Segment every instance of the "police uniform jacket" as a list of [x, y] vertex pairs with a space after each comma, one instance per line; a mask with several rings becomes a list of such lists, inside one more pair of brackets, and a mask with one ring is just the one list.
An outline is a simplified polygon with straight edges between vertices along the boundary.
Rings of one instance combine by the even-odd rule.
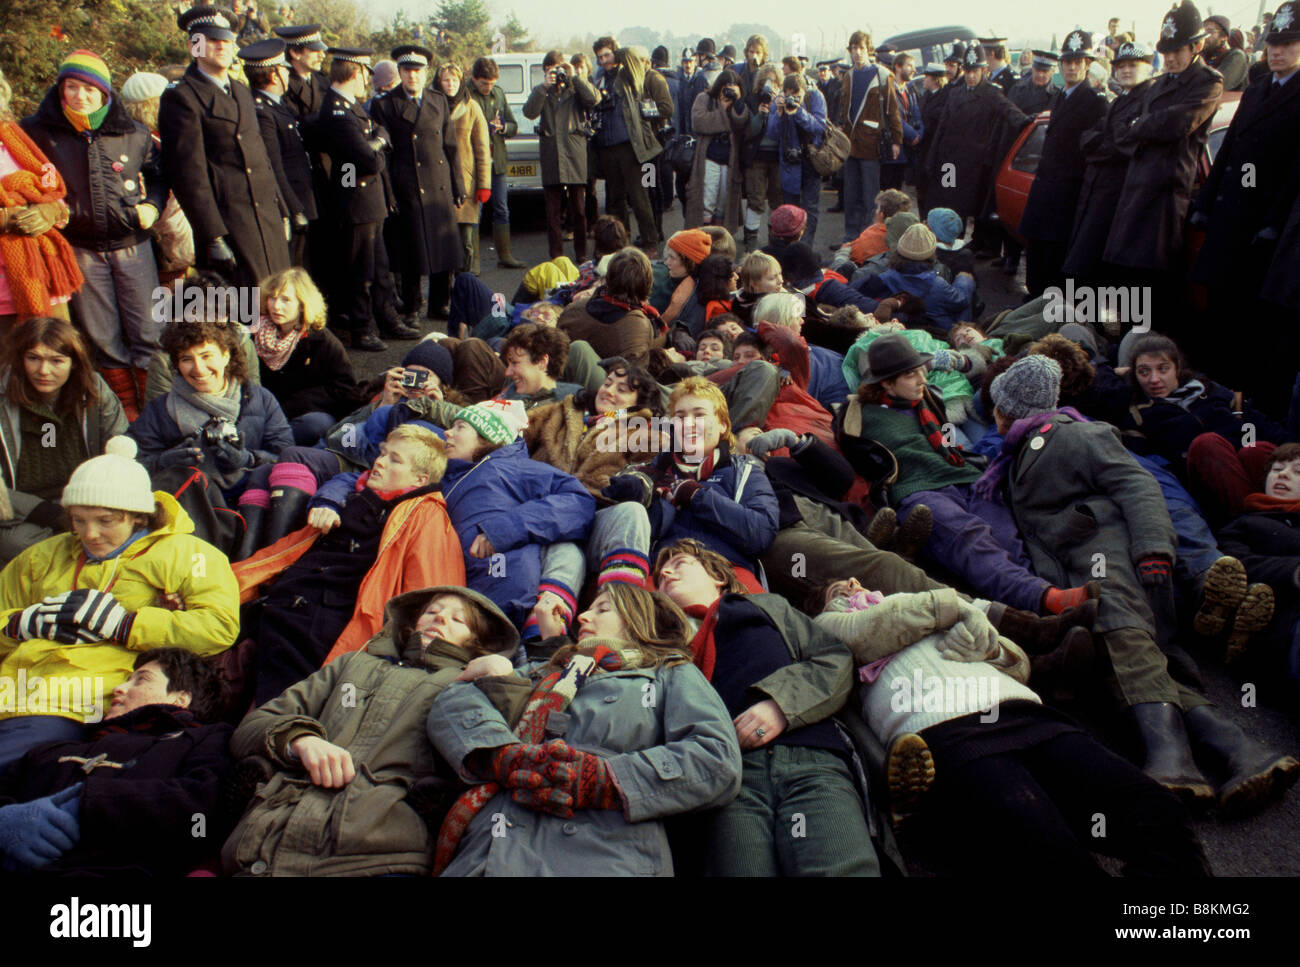
[[318, 214], [313, 189], [313, 170], [302, 136], [299, 119], [292, 109], [261, 91], [253, 91], [262, 136], [283, 197], [291, 212], [304, 214], [309, 220], [315, 220]]
[[252, 95], [246, 86], [231, 79], [229, 95], [191, 64], [181, 79], [171, 84], [161, 95], [158, 122], [165, 176], [192, 227], [197, 255], [203, 260], [208, 242], [224, 236], [237, 257], [240, 279], [251, 284], [291, 265], [282, 219], [290, 214], [281, 196], [260, 131]]
[[1041, 157], [1019, 226], [1020, 233], [1029, 239], [1063, 244], [1068, 241], [1084, 173], [1085, 161], [1080, 145], [1081, 136], [1104, 118], [1108, 106], [1107, 101], [1085, 81], [1076, 86], [1068, 96], [1063, 93], [1056, 101], [1044, 141]]
[[393, 140], [391, 156], [391, 178], [398, 211], [387, 232], [402, 243], [389, 245], [390, 254], [400, 271], [430, 274], [461, 268], [463, 251], [455, 216], [455, 200], [465, 198], [465, 189], [450, 105], [442, 92], [426, 87], [418, 103], [400, 86], [375, 99], [372, 107], [373, 117], [387, 129]]

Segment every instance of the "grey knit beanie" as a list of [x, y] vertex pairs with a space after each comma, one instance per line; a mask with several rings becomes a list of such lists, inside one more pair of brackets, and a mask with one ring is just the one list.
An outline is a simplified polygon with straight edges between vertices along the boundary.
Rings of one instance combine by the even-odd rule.
[[1057, 409], [1062, 371], [1057, 361], [1043, 355], [1032, 354], [1016, 362], [1007, 370], [995, 378], [990, 388], [990, 395], [996, 407], [1008, 417], [1016, 420], [1038, 413]]

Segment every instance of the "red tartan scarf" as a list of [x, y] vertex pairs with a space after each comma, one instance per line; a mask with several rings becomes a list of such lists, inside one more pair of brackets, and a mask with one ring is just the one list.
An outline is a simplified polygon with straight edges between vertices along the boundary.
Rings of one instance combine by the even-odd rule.
[[[617, 651], [602, 645], [585, 654], [581, 647], [563, 666], [547, 673], [533, 689], [515, 731], [522, 744], [540, 744], [545, 737], [546, 723], [551, 713], [565, 710], [591, 675], [599, 671], [614, 671], [622, 668], [622, 658]], [[472, 787], [459, 797], [444, 820], [437, 839], [433, 876], [440, 875], [450, 863], [472, 819], [502, 788], [495, 782], [487, 782]]]
[[891, 409], [900, 410], [914, 409], [921, 429], [931, 446], [953, 466], [965, 466], [965, 460], [957, 450], [946, 445], [943, 438], [942, 424], [927, 402], [927, 398], [923, 395], [921, 399], [914, 401], [905, 400], [892, 396], [888, 396], [888, 404]]

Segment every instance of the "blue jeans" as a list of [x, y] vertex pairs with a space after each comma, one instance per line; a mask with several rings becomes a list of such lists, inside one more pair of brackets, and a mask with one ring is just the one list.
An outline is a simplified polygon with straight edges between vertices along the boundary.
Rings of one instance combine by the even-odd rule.
[[491, 192], [492, 224], [497, 225], [508, 225], [510, 220], [508, 202], [508, 182], [506, 173], [498, 174], [494, 173], [491, 178], [490, 186]]
[[295, 444], [304, 447], [312, 447], [328, 433], [338, 421], [331, 414], [320, 411], [311, 411], [294, 418], [290, 422]]
[[841, 242], [851, 242], [864, 230], [872, 214], [880, 183], [880, 165], [878, 161], [850, 157], [842, 168], [844, 179], [845, 233]]
[[647, 511], [640, 503], [622, 502], [597, 511], [585, 547], [569, 542], [548, 545], [543, 553], [542, 580], [560, 582], [575, 592], [579, 592], [588, 573], [599, 572], [605, 556], [622, 551], [633, 551], [649, 557], [651, 533]]
[[793, 204], [803, 208], [807, 215], [807, 223], [801, 241], [810, 246], [814, 246], [814, 238], [818, 222], [821, 180], [815, 169], [806, 160], [802, 166], [800, 192], [797, 196], [791, 193], [783, 192], [782, 204]]
[[70, 741], [82, 738], [84, 734], [84, 725], [80, 721], [53, 715], [26, 715], [0, 721], [0, 773], [19, 759], [31, 748], [41, 743], [57, 741]]

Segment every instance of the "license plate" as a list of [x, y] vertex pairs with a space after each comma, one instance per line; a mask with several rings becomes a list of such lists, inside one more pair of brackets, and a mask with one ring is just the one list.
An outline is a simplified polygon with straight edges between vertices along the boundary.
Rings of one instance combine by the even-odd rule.
[[531, 177], [536, 175], [536, 166], [533, 164], [512, 164], [508, 166], [508, 176], [513, 177]]

